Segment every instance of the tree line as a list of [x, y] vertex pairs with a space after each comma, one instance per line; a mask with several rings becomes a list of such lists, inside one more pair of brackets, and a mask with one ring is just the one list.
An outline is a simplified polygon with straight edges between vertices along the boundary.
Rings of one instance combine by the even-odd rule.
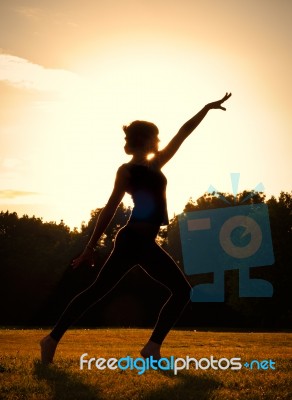
[[[81, 226], [80, 231], [76, 229], [72, 230], [62, 221], [58, 224], [54, 222], [43, 222], [42, 218], [24, 216], [19, 217], [16, 212], [0, 212], [0, 297], [1, 305], [0, 326], [48, 326], [54, 323], [70, 299], [93, 282], [101, 267], [111, 251], [116, 233], [127, 221], [132, 211], [121, 202], [113, 219], [96, 247], [94, 268], [84, 265], [74, 271], [70, 266], [71, 260], [81, 252], [90, 237], [101, 209], [94, 210], [88, 223]], [[292, 238], [292, 193], [282, 192], [278, 198], [272, 196], [268, 201], [263, 193], [245, 191], [237, 195], [236, 202], [232, 194], [205, 194], [197, 200], [189, 199], [182, 212], [188, 212], [235, 206], [248, 197], [244, 204], [251, 204], [265, 203], [268, 207], [275, 261], [272, 266], [253, 267], [250, 271], [251, 277], [265, 279], [273, 285], [274, 293], [271, 298], [241, 298], [238, 294], [238, 270], [225, 271], [225, 301], [221, 303], [190, 303], [179, 322], [180, 326], [232, 327], [237, 328], [284, 329], [291, 326], [292, 316], [290, 288], [292, 280], [291, 258]], [[140, 268], [136, 266], [106, 298], [91, 308], [77, 323], [84, 326], [150, 326], [154, 324], [158, 311], [168, 295], [150, 278]], [[184, 265], [177, 214], [171, 220], [167, 228], [162, 227], [157, 240], [171, 255], [182, 269]], [[187, 277], [193, 286], [202, 283], [212, 282], [212, 273], [191, 275]], [[223, 196], [230, 204], [221, 200]]]

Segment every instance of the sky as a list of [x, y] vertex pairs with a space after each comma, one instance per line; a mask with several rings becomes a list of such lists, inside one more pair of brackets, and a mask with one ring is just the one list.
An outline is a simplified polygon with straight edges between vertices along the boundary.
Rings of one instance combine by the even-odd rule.
[[[219, 191], [232, 193], [230, 173], [240, 173], [239, 191], [254, 189], [261, 182], [268, 198], [292, 189], [292, 121], [291, 104], [292, 82], [292, 2], [288, 0], [219, 0], [106, 0], [1, 0], [0, 5], [0, 210], [40, 217], [45, 221], [65, 222], [68, 226], [80, 228], [82, 221], [88, 222], [91, 210], [105, 206], [112, 189], [117, 167], [131, 159], [123, 152], [124, 138], [122, 126], [138, 119], [153, 121], [159, 128], [162, 149], [183, 124], [207, 103], [220, 99], [227, 92], [233, 92], [226, 105], [227, 111], [212, 110], [163, 170], [168, 179], [168, 208], [170, 217], [181, 212], [191, 196], [195, 200], [206, 192], [211, 185]], [[131, 200], [127, 194], [123, 202], [130, 206]]]

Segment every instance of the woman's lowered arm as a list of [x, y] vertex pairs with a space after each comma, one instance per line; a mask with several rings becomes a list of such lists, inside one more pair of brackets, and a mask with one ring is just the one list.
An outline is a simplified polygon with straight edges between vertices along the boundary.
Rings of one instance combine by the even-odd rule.
[[72, 264], [73, 268], [77, 268], [80, 264], [86, 261], [93, 265], [93, 251], [96, 244], [102, 235], [112, 219], [115, 214], [116, 210], [124, 196], [125, 192], [127, 176], [127, 172], [123, 166], [121, 166], [117, 173], [115, 182], [113, 190], [106, 205], [102, 210], [98, 218], [93, 232], [90, 239], [83, 252], [79, 257], [73, 260]]

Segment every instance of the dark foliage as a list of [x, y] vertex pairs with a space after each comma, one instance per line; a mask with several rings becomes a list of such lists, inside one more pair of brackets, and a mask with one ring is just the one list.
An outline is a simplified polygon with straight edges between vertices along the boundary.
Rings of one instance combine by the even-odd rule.
[[[53, 324], [71, 298], [84, 289], [95, 279], [103, 263], [111, 251], [116, 232], [129, 218], [130, 210], [121, 204], [96, 250], [96, 267], [92, 268], [85, 265], [75, 270], [70, 267], [71, 260], [81, 252], [92, 231], [101, 209], [94, 210], [87, 225], [82, 225], [80, 232], [76, 230], [72, 231], [62, 222], [60, 224], [43, 222], [40, 218], [24, 216], [20, 218], [16, 213], [0, 212], [0, 271], [1, 325], [49, 325]], [[275, 258], [275, 264], [269, 267], [253, 268], [253, 277], [259, 277], [270, 281], [274, 288], [274, 296], [269, 299], [243, 299], [238, 296], [238, 276], [236, 271], [225, 272], [226, 298], [224, 303], [192, 303], [186, 311], [180, 321], [181, 325], [257, 327], [275, 329], [288, 327], [291, 322], [291, 301], [290, 290], [291, 278], [292, 194], [282, 192], [277, 200], [274, 196], [266, 201], [263, 194], [252, 192], [245, 204], [254, 204], [264, 202], [268, 205]], [[100, 326], [148, 326], [154, 323], [159, 309], [168, 294], [137, 267], [100, 303], [89, 310], [78, 324]], [[167, 230], [161, 230], [158, 240], [174, 258], [183, 269], [183, 262], [177, 217], [173, 217]], [[191, 198], [185, 207], [184, 212], [228, 206], [218, 196], [206, 194], [194, 202]], [[212, 281], [212, 274], [203, 274], [189, 277], [192, 285]], [[244, 192], [238, 195], [237, 203], [247, 197], [250, 193]], [[233, 196], [229, 194], [223, 195], [235, 205]]]

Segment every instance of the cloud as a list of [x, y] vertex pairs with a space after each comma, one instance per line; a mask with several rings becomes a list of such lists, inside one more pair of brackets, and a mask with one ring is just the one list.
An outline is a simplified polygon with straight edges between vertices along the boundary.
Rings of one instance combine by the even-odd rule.
[[66, 25], [73, 28], [76, 28], [80, 26], [77, 21], [72, 19], [68, 16], [68, 12], [60, 12], [54, 13], [49, 7], [45, 8], [36, 7], [22, 6], [17, 6], [12, 11], [20, 16], [30, 20], [30, 22], [34, 22], [34, 23], [38, 22], [43, 23], [44, 21], [53, 24], [62, 26]]
[[9, 54], [0, 54], [0, 80], [20, 88], [29, 89], [40, 91], [47, 91], [61, 92], [70, 91], [70, 89], [78, 87], [82, 84], [81, 79], [78, 75], [66, 70], [60, 69], [49, 69], [37, 64], [32, 63], [25, 59]]
[[37, 20], [41, 18], [43, 14], [43, 13], [42, 9], [36, 7], [32, 7], [21, 6], [14, 8], [14, 10], [13, 11], [29, 19]]
[[25, 196], [32, 196], [39, 195], [39, 193], [35, 192], [24, 191], [16, 190], [0, 190], [0, 199], [14, 199]]
[[4, 169], [14, 169], [22, 164], [22, 161], [20, 159], [16, 158], [11, 158], [13, 157], [7, 158], [8, 157], [4, 158], [0, 165], [4, 167]]

